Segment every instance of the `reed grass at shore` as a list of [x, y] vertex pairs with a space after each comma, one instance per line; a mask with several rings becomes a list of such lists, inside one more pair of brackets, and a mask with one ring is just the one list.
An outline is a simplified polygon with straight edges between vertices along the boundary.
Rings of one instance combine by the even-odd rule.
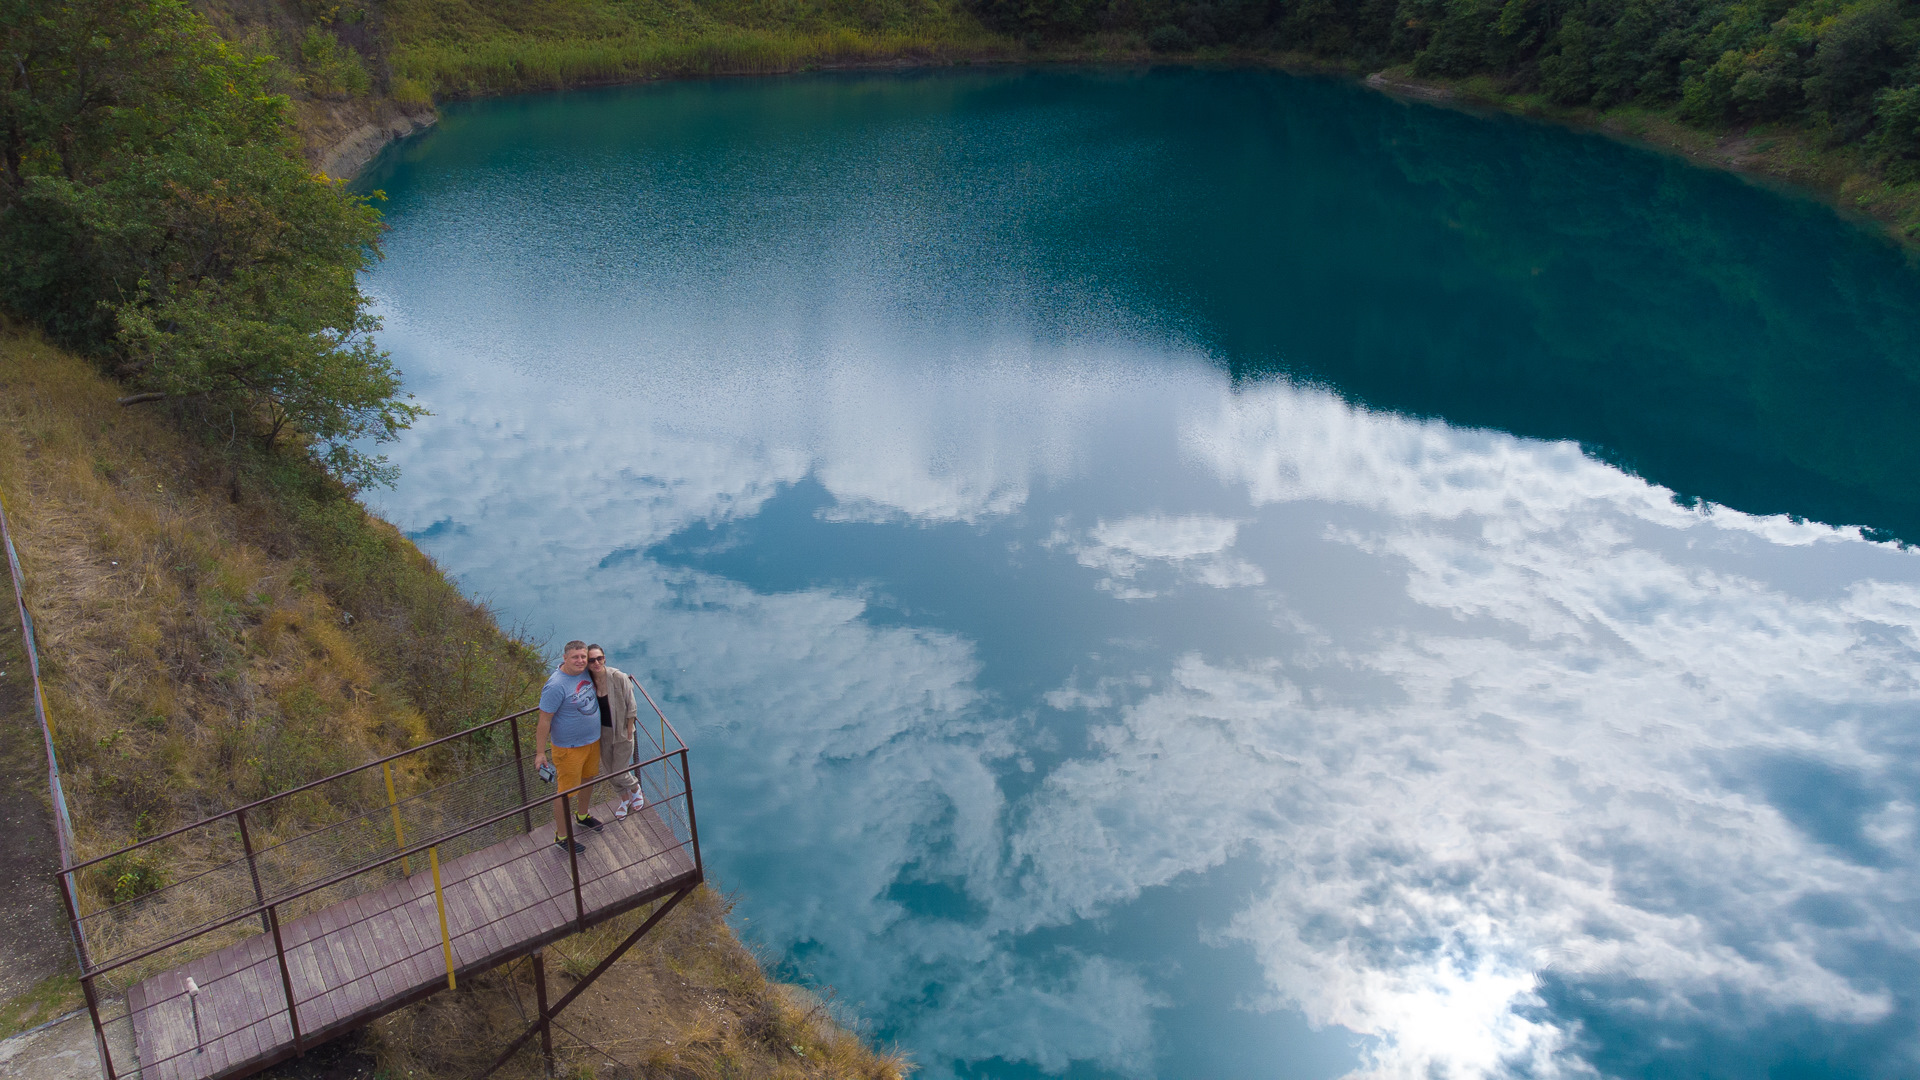
[[547, 0], [398, 0], [388, 8], [384, 36], [392, 64], [394, 97], [408, 105], [435, 98], [670, 77], [788, 72], [815, 66], [893, 61], [935, 63], [1018, 52], [1017, 45], [986, 30], [958, 0], [724, 0], [696, 5], [680, 0], [580, 0], [571, 4]]

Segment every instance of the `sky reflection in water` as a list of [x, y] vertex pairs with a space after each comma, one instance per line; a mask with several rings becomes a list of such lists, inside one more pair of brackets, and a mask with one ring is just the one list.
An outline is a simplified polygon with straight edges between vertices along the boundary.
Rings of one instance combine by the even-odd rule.
[[[1365, 317], [1330, 301], [1315, 314], [1279, 284], [1264, 315], [1205, 284], [1224, 262], [1288, 276], [1387, 273], [1350, 252], [1400, 247], [1452, 289], [1538, 237], [1537, 206], [1448, 249], [1463, 199], [1421, 204], [1406, 138], [1469, 154], [1475, 169], [1524, 173], [1542, 155], [1615, 155], [1629, 181], [1591, 220], [1637, 206], [1636, 167], [1721, 251], [1753, 199], [1856, 322], [1892, 326], [1917, 295], [1899, 260], [1808, 207], [1576, 135], [1403, 107], [1347, 88], [1267, 74], [1004, 73], [674, 85], [465, 107], [370, 181], [391, 191], [389, 259], [368, 281], [388, 317], [383, 340], [433, 413], [393, 451], [404, 480], [373, 502], [504, 615], [540, 636], [592, 638], [663, 693], [695, 745], [708, 864], [743, 895], [747, 930], [911, 1049], [930, 1075], [1389, 1076], [1911, 1074], [1916, 1067], [1916, 662], [1920, 577], [1915, 555], [1844, 529], [1700, 504], [1583, 453], [1570, 407], [1474, 399], [1492, 422], [1551, 442], [1356, 405], [1414, 391], [1363, 354], [1325, 346]], [[1881, 481], [1854, 447], [1819, 453], [1770, 429], [1715, 448], [1693, 497], [1734, 475], [1787, 511], [1809, 483], [1869, 524], [1899, 531], [1913, 492]], [[1183, 118], [1231, 111], [1264, 174], [1189, 159]], [[1445, 302], [1410, 288], [1374, 327], [1399, 365]], [[1599, 452], [1656, 476], [1700, 434], [1636, 438]], [[1806, 310], [1726, 344], [1809, 339], [1826, 301], [1810, 286]], [[1478, 327], [1511, 355], [1560, 340], [1542, 319]], [[1238, 250], [1192, 197], [1209, 174], [1252, 241]], [[1857, 350], [1895, 409], [1905, 376], [1872, 353], [1909, 340], [1885, 328]], [[1741, 271], [1763, 304], [1793, 278], [1767, 263]], [[1563, 236], [1552, 254], [1584, 274], [1598, 257]], [[1395, 407], [1446, 416], [1454, 387]], [[1635, 390], [1594, 387], [1592, 419]], [[1893, 273], [1892, 297], [1846, 291]], [[1466, 205], [1511, 203], [1484, 185]], [[1707, 304], [1688, 318], [1742, 320]]]

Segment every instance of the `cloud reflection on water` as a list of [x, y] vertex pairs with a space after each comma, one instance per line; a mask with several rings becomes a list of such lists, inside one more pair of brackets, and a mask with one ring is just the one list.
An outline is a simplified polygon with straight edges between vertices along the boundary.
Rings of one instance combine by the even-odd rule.
[[1915, 843], [1920, 567], [1912, 554], [1820, 525], [1696, 505], [1559, 443], [1354, 407], [1328, 391], [1222, 375], [1290, 371], [1378, 405], [1595, 444], [1696, 494], [1912, 532], [1913, 277], [1898, 256], [1841, 230], [1826, 213], [1590, 137], [1405, 107], [1328, 82], [1187, 70], [1002, 72], [691, 83], [460, 106], [394, 167], [390, 258], [370, 277], [408, 384], [435, 412], [397, 450], [403, 482], [380, 506], [505, 615], [542, 635], [594, 637], [666, 695], [696, 744], [708, 865], [744, 893], [752, 934], [909, 1045], [934, 1075], [1327, 1076], [1910, 1074], [1920, 1071]]
[[[875, 1017], [940, 1075], [959, 1062], [1026, 1062], [1055, 1074], [1080, 1061], [1120, 1075], [1171, 1075], [1157, 1023], [1173, 1006], [1166, 965], [1203, 963], [1209, 949], [1249, 950], [1265, 983], [1243, 1003], [1362, 1035], [1360, 1070], [1384, 1076], [1583, 1075], [1618, 1049], [1595, 1043], [1604, 1024], [1699, 1045], [1792, 1015], [1867, 1034], [1912, 1017], [1914, 863], [1913, 671], [1920, 606], [1913, 556], [1824, 526], [1678, 506], [1669, 493], [1583, 456], [1578, 449], [1358, 410], [1323, 392], [1274, 382], [1231, 390], [1200, 364], [1164, 363], [1125, 378], [1049, 381], [1039, 353], [996, 374], [902, 380], [880, 360], [846, 359], [754, 398], [635, 400], [587, 415], [541, 403], [535, 382], [499, 369], [421, 385], [437, 414], [396, 455], [406, 479], [380, 508], [409, 530], [450, 522], [424, 542], [473, 588], [544, 634], [585, 626], [665, 687], [697, 731], [710, 861], [745, 894], [753, 932]], [[943, 529], [1006, 562], [1015, 581], [1073, 592], [1115, 636], [1041, 627], [1064, 659], [1044, 693], [1013, 695], [994, 678], [991, 634], [910, 602], [916, 583], [829, 561], [765, 580], [726, 571], [819, 534], [876, 528], [909, 553]], [[1237, 860], [1251, 860], [1259, 885], [1220, 922], [1187, 926], [1184, 951], [1157, 959], [1049, 935], [1102, 922]], [[389, 340], [413, 372], [453, 370], [401, 325]], [[1920, 1061], [1906, 1036], [1860, 1061], [1889, 1076]], [[823, 505], [753, 531], [809, 484]], [[1001, 406], [1038, 395], [1048, 419], [1003, 423]]]

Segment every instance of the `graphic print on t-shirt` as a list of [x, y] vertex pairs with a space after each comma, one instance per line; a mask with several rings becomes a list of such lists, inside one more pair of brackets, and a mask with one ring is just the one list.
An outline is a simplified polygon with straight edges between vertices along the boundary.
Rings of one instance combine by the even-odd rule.
[[598, 740], [600, 728], [597, 696], [591, 676], [587, 674], [571, 675], [557, 669], [549, 678], [541, 693], [540, 708], [552, 716], [550, 734], [552, 745], [567, 747], [586, 746]]

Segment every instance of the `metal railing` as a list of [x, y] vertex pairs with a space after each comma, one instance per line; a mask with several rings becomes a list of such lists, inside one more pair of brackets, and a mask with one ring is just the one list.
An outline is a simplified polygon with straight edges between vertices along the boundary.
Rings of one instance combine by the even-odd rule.
[[[97, 1031], [105, 1076], [119, 1076], [110, 1046], [130, 1041], [108, 1035], [146, 1034], [138, 1049], [142, 1071], [219, 1043], [255, 1068], [455, 982], [458, 970], [480, 971], [653, 899], [660, 891], [703, 880], [686, 745], [650, 696], [635, 683], [659, 721], [642, 723], [632, 771], [646, 797], [646, 809], [606, 829], [649, 829], [645, 853], [583, 875], [568, 813], [565, 881], [554, 876], [560, 859], [542, 837], [503, 863], [486, 855], [546, 826], [553, 801], [609, 783], [608, 775], [559, 793], [537, 778], [523, 727], [533, 710], [522, 711], [329, 776], [63, 868], [59, 876], [80, 953], [82, 987]], [[440, 933], [430, 955], [444, 959], [444, 981], [422, 980], [420, 941], [395, 942], [356, 965], [340, 962], [332, 945], [373, 929], [387, 913], [430, 896], [439, 910]], [[246, 979], [254, 997], [270, 964], [277, 1002], [241, 1025], [201, 1016], [201, 998], [239, 990], [223, 980]], [[488, 875], [512, 863], [546, 883], [537, 898], [506, 898]], [[192, 1046], [153, 1042], [164, 1018], [183, 1008], [193, 1014]], [[570, 894], [569, 912], [551, 908]], [[219, 954], [217, 971], [203, 962]]]
[[74, 857], [72, 839], [73, 833], [46, 709], [37, 658], [37, 644], [32, 620], [27, 610], [24, 592], [24, 577], [12, 538], [3, 500], [0, 500], [0, 544], [4, 547], [22, 633], [22, 649], [30, 678], [36, 720], [42, 737], [52, 801], [57, 845], [62, 868], [72, 866]]

